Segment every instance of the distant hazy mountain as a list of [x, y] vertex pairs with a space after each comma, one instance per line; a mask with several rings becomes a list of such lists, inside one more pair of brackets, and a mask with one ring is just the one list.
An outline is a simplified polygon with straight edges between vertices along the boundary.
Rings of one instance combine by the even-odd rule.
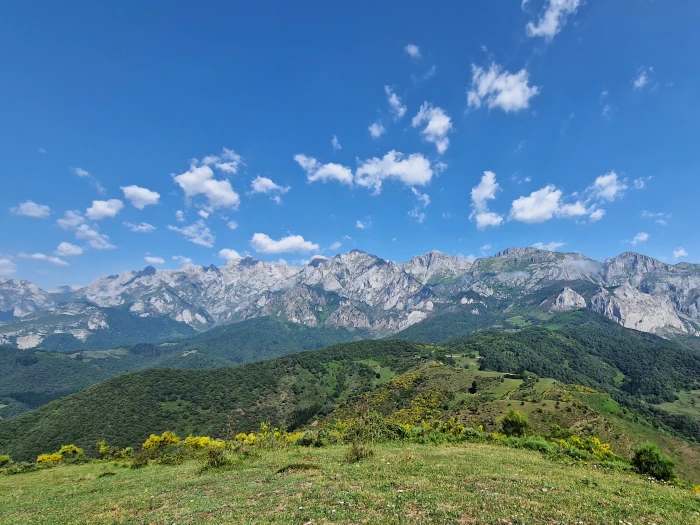
[[[26, 281], [0, 279], [0, 343], [26, 348], [54, 344], [58, 335], [64, 345], [71, 337], [88, 344], [95, 335], [112, 330], [109, 312], [119, 311], [147, 327], [149, 319], [160, 324], [159, 338], [165, 338], [172, 325], [191, 331], [203, 331], [221, 324], [266, 316], [311, 327], [337, 327], [366, 330], [378, 336], [392, 334], [442, 312], [479, 297], [490, 300], [491, 307], [504, 311], [538, 297], [537, 307], [553, 311], [587, 307], [629, 328], [663, 335], [700, 333], [700, 265], [682, 264], [670, 265], [630, 251], [601, 263], [576, 253], [563, 253], [527, 248], [510, 248], [490, 257], [472, 261], [434, 251], [399, 264], [356, 250], [327, 259], [315, 258], [304, 268], [260, 261], [249, 257], [233, 260], [221, 267], [187, 265], [177, 270], [157, 270], [152, 267], [98, 278], [85, 287], [63, 287], [47, 292]], [[585, 284], [577, 292], [573, 283]]]

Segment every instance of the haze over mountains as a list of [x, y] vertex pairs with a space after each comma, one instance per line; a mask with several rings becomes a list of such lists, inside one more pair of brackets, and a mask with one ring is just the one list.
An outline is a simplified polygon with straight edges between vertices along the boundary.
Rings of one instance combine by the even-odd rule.
[[433, 251], [399, 264], [356, 250], [329, 258], [315, 257], [304, 268], [246, 258], [232, 260], [223, 267], [187, 265], [178, 270], [157, 270], [152, 267], [97, 278], [85, 287], [62, 287], [48, 292], [27, 281], [0, 278], [0, 343], [24, 348], [51, 347], [51, 341], [72, 339], [89, 345], [92, 337], [112, 330], [111, 321], [116, 314], [142, 327], [159, 324], [152, 338], [161, 340], [206, 330], [221, 324], [266, 316], [311, 327], [338, 327], [367, 330], [378, 336], [394, 334], [425, 319], [461, 306], [473, 304], [472, 315], [480, 315], [488, 308], [506, 310], [532, 297], [532, 293], [554, 285], [556, 290], [535, 306], [554, 311], [586, 307], [628, 328], [663, 335], [700, 333], [700, 265], [683, 264], [669, 265], [637, 253], [627, 252], [601, 263], [576, 253], [560, 253], [531, 248], [513, 248], [473, 261]]

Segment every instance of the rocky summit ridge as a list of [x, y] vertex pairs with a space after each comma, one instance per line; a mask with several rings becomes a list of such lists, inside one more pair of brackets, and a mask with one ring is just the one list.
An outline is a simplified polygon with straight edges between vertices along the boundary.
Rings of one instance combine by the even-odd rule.
[[[220, 324], [267, 316], [312, 327], [339, 327], [368, 330], [378, 335], [392, 334], [447, 309], [457, 308], [473, 301], [474, 294], [491, 302], [491, 307], [506, 310], [536, 292], [562, 286], [539, 306], [554, 311], [586, 307], [626, 327], [663, 335], [678, 333], [700, 334], [700, 265], [686, 264], [671, 265], [631, 251], [601, 262], [580, 254], [547, 251], [534, 248], [509, 248], [489, 257], [470, 260], [432, 250], [400, 264], [357, 250], [327, 258], [315, 257], [304, 268], [266, 262], [249, 257], [232, 260], [220, 267], [188, 264], [177, 270], [158, 270], [150, 265], [142, 270], [99, 277], [84, 287], [62, 287], [48, 292], [25, 280], [0, 279], [0, 343], [32, 349], [50, 334], [63, 333], [84, 341], [97, 331], [111, 329], [103, 309], [120, 308], [139, 318], [167, 318], [201, 332]], [[577, 282], [590, 292], [573, 290]], [[61, 323], [50, 321], [60, 317]]]

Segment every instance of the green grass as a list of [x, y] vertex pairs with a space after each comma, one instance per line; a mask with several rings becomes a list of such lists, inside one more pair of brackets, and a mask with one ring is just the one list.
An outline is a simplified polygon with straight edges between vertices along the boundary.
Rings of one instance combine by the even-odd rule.
[[22, 475], [0, 476], [0, 524], [68, 524], [99, 523], [121, 524], [272, 523], [577, 523], [689, 524], [700, 521], [700, 497], [687, 489], [654, 484], [635, 474], [553, 461], [533, 452], [479, 444], [460, 446], [439, 446], [386, 444], [377, 447], [374, 457], [350, 465], [343, 460], [347, 447], [338, 446], [316, 449], [288, 448], [238, 460], [232, 467], [202, 471], [200, 463], [192, 460], [177, 466], [151, 466], [137, 471], [107, 463], [60, 467]]
[[658, 405], [661, 408], [673, 414], [681, 414], [691, 416], [697, 419], [700, 419], [700, 390], [690, 390], [692, 391], [681, 392], [677, 393], [678, 399], [673, 402], [669, 402]]

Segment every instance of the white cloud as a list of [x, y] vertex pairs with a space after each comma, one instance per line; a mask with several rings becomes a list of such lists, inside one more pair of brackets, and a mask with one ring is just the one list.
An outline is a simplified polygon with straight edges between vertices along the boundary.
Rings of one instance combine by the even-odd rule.
[[644, 88], [650, 81], [650, 80], [653, 75], [654, 71], [652, 67], [641, 67], [638, 71], [636, 76], [632, 80], [633, 90], [640, 90]]
[[404, 116], [407, 111], [407, 107], [403, 105], [400, 98], [393, 90], [390, 86], [384, 86], [385, 92], [388, 98], [388, 102], [391, 110], [394, 116], [395, 120], [399, 120]]
[[453, 128], [450, 117], [446, 114], [444, 110], [438, 107], [433, 107], [429, 102], [424, 102], [419, 111], [412, 119], [412, 126], [415, 128], [427, 121], [426, 127], [421, 132], [425, 140], [436, 145], [438, 153], [441, 154], [445, 152], [449, 146], [449, 139], [447, 135]]
[[107, 235], [99, 233], [97, 226], [93, 227], [86, 224], [80, 224], [76, 230], [75, 237], [79, 240], [85, 240], [91, 248], [100, 250], [107, 249], [114, 249], [115, 245], [111, 244]]
[[279, 204], [281, 203], [281, 195], [287, 193], [291, 188], [288, 186], [284, 187], [277, 184], [267, 177], [258, 176], [253, 180], [251, 185], [252, 189], [251, 193], [255, 193], [270, 194], [272, 199]]
[[421, 54], [418, 46], [417, 46], [413, 44], [409, 44], [404, 47], [404, 51], [411, 57], [417, 59], [421, 58]]
[[342, 245], [341, 243], [336, 241], [329, 246], [329, 250], [338, 250]]
[[381, 159], [376, 157], [361, 162], [355, 172], [355, 180], [358, 185], [367, 188], [371, 188], [375, 194], [381, 193], [383, 180], [394, 178], [399, 180], [408, 186], [422, 186], [429, 183], [433, 175], [433, 171], [429, 160], [421, 154], [414, 153], [403, 159], [403, 153], [392, 150]]
[[635, 246], [640, 243], [646, 242], [649, 238], [650, 237], [648, 233], [644, 232], [639, 232], [639, 233], [635, 235], [631, 242], [632, 245]]
[[[240, 197], [233, 189], [230, 182], [226, 179], [219, 180], [215, 179], [213, 171], [209, 165], [198, 166], [192, 164], [189, 170], [179, 175], [173, 175], [174, 180], [182, 189], [185, 193], [186, 198], [192, 198], [200, 195], [205, 197], [209, 205], [213, 208], [223, 207], [228, 208], [237, 209], [240, 203]], [[204, 159], [214, 163], [217, 167], [221, 164], [217, 164], [212, 159]], [[224, 171], [231, 173], [230, 169]]]
[[192, 263], [192, 259], [184, 256], [178, 255], [174, 255], [176, 256], [172, 256], [172, 260], [176, 261], [184, 265]]
[[301, 253], [320, 250], [318, 245], [304, 239], [301, 235], [290, 235], [277, 241], [274, 240], [265, 234], [259, 233], [255, 233], [250, 242], [251, 246], [258, 252], [272, 254], [294, 252], [299, 252]]
[[654, 219], [656, 223], [661, 224], [659, 225], [665, 226], [668, 224], [667, 220], [671, 217], [671, 213], [664, 213], [662, 212], [654, 213], [644, 210], [641, 215], [646, 218]]
[[111, 199], [107, 200], [96, 200], [92, 201], [92, 205], [87, 209], [85, 214], [88, 219], [93, 220], [101, 220], [105, 218], [111, 218], [116, 216], [120, 212], [123, 207], [123, 201], [116, 199]]
[[341, 144], [340, 144], [338, 139], [336, 135], [333, 135], [331, 143], [334, 150], [341, 150], [342, 148]]
[[548, 185], [543, 188], [533, 192], [528, 196], [522, 196], [512, 202], [510, 217], [511, 219], [531, 224], [544, 222], [552, 218], [559, 208], [559, 201], [562, 195], [562, 191], [557, 189], [552, 185]]
[[369, 126], [368, 129], [372, 138], [376, 139], [380, 137], [381, 135], [385, 133], [386, 129], [380, 121], [376, 121]]
[[191, 242], [198, 245], [208, 247], [213, 247], [216, 239], [207, 225], [201, 219], [192, 224], [181, 228], [172, 225], [168, 225], [168, 230], [180, 233], [186, 239]]
[[81, 224], [85, 222], [84, 218], [80, 212], [76, 210], [70, 210], [65, 212], [64, 217], [57, 220], [57, 225], [64, 229], [68, 230], [77, 228]]
[[0, 275], [10, 275], [14, 273], [17, 269], [17, 265], [8, 258], [0, 258]]
[[605, 210], [603, 209], [595, 209], [589, 216], [589, 220], [592, 222], [596, 222], [602, 219], [605, 214]]
[[676, 260], [683, 257], [687, 257], [689, 255], [687, 251], [682, 247], [679, 247], [673, 251], [673, 256]]
[[185, 218], [184, 213], [182, 210], [177, 210], [175, 214], [176, 220], [179, 222], [185, 222]]
[[208, 155], [203, 158], [201, 164], [203, 166], [213, 166], [221, 171], [225, 173], [233, 174], [237, 173], [240, 165], [243, 164], [243, 158], [233, 150], [224, 147], [220, 155]]
[[61, 242], [57, 247], [54, 253], [58, 256], [64, 257], [69, 256], [75, 256], [83, 254], [83, 249], [80, 247], [67, 242]]
[[539, 242], [532, 245], [533, 247], [541, 250], [550, 251], [555, 251], [560, 247], [564, 246], [565, 244], [566, 243], [553, 241], [553, 242], [548, 243], [546, 244]]
[[12, 214], [36, 218], [45, 218], [49, 216], [51, 211], [49, 206], [38, 204], [30, 200], [21, 203], [17, 206], [10, 209]]
[[131, 186], [121, 187], [125, 198], [130, 201], [132, 205], [138, 209], [143, 209], [148, 205], [154, 205], [158, 203], [160, 197], [159, 193], [147, 189], [136, 185], [129, 185]]
[[529, 108], [529, 100], [540, 92], [539, 86], [528, 86], [529, 74], [525, 68], [513, 74], [503, 70], [500, 65], [492, 63], [487, 71], [476, 65], [472, 64], [472, 89], [468, 91], [467, 96], [468, 107], [479, 108], [485, 101], [489, 109], [499, 108], [506, 112], [515, 112]]
[[619, 179], [614, 170], [604, 175], [597, 177], [589, 190], [595, 197], [608, 201], [613, 201], [623, 196], [628, 187], [626, 184], [626, 179]]
[[227, 227], [232, 230], [236, 230], [238, 227], [238, 223], [235, 221], [230, 221], [227, 223]]
[[470, 219], [475, 219], [478, 229], [483, 229], [490, 226], [496, 227], [503, 223], [503, 216], [488, 210], [488, 201], [495, 199], [500, 187], [496, 180], [495, 172], [485, 171], [478, 185], [472, 188], [471, 193], [472, 207], [473, 211], [470, 215]]
[[198, 215], [204, 219], [206, 219], [209, 217], [210, 213], [204, 210], [199, 210], [198, 213]]
[[408, 212], [408, 216], [412, 218], [417, 220], [418, 223], [423, 224], [427, 216], [425, 212], [421, 212], [419, 208], [417, 207]]
[[[570, 15], [575, 13], [581, 4], [581, 0], [548, 0], [548, 4], [544, 13], [536, 25], [529, 21], [526, 27], [527, 35], [531, 37], [544, 37], [547, 42], [551, 41], [556, 34], [562, 29], [566, 22], [566, 18]], [[523, 2], [520, 7], [524, 9], [526, 2]]]
[[633, 180], [633, 185], [636, 190], [641, 190], [646, 189], [646, 183], [653, 178], [651, 177], [653, 176], [648, 176], [646, 177], [641, 177]]
[[150, 256], [146, 256], [145, 255], [144, 260], [150, 264], [156, 264], [160, 265], [165, 263], [164, 259], [160, 257]]
[[68, 263], [58, 257], [45, 255], [46, 254], [38, 253], [30, 254], [20, 253], [18, 256], [21, 258], [25, 258], [46, 261], [57, 265], [64, 266], [68, 266]]
[[74, 168], [73, 171], [78, 177], [88, 179], [93, 186], [94, 186], [98, 193], [105, 194], [106, 192], [105, 188], [101, 185], [97, 179], [87, 171], [81, 168]]
[[371, 221], [369, 220], [364, 221], [358, 220], [356, 222], [356, 228], [364, 230], [365, 229], [369, 229], [371, 226]]
[[123, 222], [123, 225], [128, 229], [133, 232], [140, 233], [148, 233], [153, 231], [157, 228], [149, 223], [143, 222], [136, 224], [128, 222]]
[[417, 189], [412, 187], [411, 190], [415, 197], [422, 203], [423, 207], [427, 207], [430, 203], [430, 198], [428, 194], [424, 194], [420, 193]]
[[308, 157], [303, 154], [296, 154], [294, 160], [307, 172], [307, 180], [310, 182], [315, 182], [317, 181], [326, 182], [330, 180], [335, 180], [344, 184], [352, 185], [353, 178], [352, 171], [348, 168], [339, 164], [333, 163], [322, 164], [312, 157]]
[[584, 216], [589, 214], [591, 212], [586, 208], [585, 204], [580, 201], [575, 202], [570, 204], [562, 204], [556, 212], [557, 216], [565, 218], [578, 217]]
[[221, 249], [218, 253], [218, 257], [226, 260], [229, 261], [236, 259], [240, 259], [242, 258], [237, 251], [236, 251], [232, 249]]

